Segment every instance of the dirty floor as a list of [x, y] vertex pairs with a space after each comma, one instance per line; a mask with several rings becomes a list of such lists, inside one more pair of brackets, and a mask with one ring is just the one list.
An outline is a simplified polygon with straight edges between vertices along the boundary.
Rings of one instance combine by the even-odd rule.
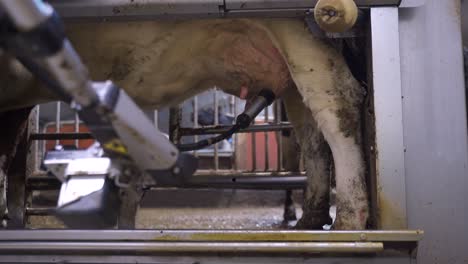
[[[295, 220], [283, 224], [283, 211], [285, 196], [285, 191], [262, 191], [240, 190], [193, 190], [159, 189], [148, 192], [144, 197], [137, 215], [137, 228], [150, 229], [282, 229], [294, 226]], [[63, 224], [53, 216], [29, 216], [28, 221], [28, 228], [64, 228]], [[298, 219], [302, 212], [301, 207], [302, 191], [294, 191], [293, 198], [295, 205]]]

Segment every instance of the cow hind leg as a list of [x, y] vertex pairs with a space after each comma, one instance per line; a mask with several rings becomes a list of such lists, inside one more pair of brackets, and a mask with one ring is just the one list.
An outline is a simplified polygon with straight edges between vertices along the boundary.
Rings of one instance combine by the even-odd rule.
[[322, 229], [324, 225], [332, 223], [329, 215], [330, 179], [331, 152], [308, 108], [302, 103], [301, 97], [297, 91], [287, 93], [285, 99], [288, 116], [294, 127], [295, 131], [301, 150], [304, 156], [304, 165], [307, 172], [308, 180], [304, 195], [303, 214], [295, 227], [299, 229]]
[[365, 229], [368, 216], [368, 205], [365, 182], [365, 167], [360, 143], [361, 139], [360, 108], [364, 96], [364, 92], [357, 81], [352, 76], [342, 56], [335, 50], [311, 36], [300, 22], [283, 22], [275, 25], [272, 29], [276, 32], [282, 49], [290, 67], [291, 76], [294, 81], [306, 107], [310, 110], [310, 119], [314, 120], [317, 128], [321, 131], [325, 140], [330, 147], [334, 163], [336, 182], [336, 194], [337, 216], [334, 229]]
[[[334, 229], [365, 229], [368, 216], [368, 205], [365, 182], [365, 170], [363, 157], [360, 143], [360, 122], [358, 106], [347, 103], [341, 98], [335, 98], [331, 97], [325, 101], [333, 102], [317, 110], [314, 105], [324, 99], [325, 95], [320, 98], [314, 97], [315, 94], [309, 94], [306, 90], [301, 93], [303, 95], [305, 104], [312, 110], [312, 115], [319, 129], [322, 133], [332, 152], [334, 164], [336, 180], [336, 194], [337, 216]], [[299, 80], [308, 78], [304, 76], [299, 75], [295, 77]]]
[[332, 150], [335, 167], [336, 181], [336, 194], [337, 216], [335, 224], [335, 229], [365, 229], [368, 216], [368, 205], [365, 182], [364, 178], [365, 174], [364, 164], [360, 146], [350, 137], [340, 130], [340, 122], [344, 121], [336, 113], [338, 109], [329, 109], [317, 114], [316, 116], [317, 120], [320, 125], [325, 137], [329, 143]]

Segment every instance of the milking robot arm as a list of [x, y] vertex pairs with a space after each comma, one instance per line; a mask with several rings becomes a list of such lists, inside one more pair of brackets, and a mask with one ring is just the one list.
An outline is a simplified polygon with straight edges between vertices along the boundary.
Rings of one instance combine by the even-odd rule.
[[91, 82], [86, 68], [66, 37], [61, 22], [51, 6], [41, 1], [33, 0], [14, 1], [2, 0], [0, 6], [6, 14], [7, 20], [4, 24], [4, 45], [10, 51], [29, 69], [38, 77], [46, 82], [47, 86], [60, 96], [62, 100], [67, 102], [79, 113], [82, 120], [87, 124], [101, 146], [108, 155], [131, 158], [141, 170], [158, 170], [169, 169], [177, 164], [179, 153], [178, 149], [161, 133], [155, 129], [151, 122], [127, 94], [109, 81], [101, 83]]
[[[73, 227], [101, 227], [114, 225], [117, 218], [114, 208], [118, 206], [117, 188], [134, 184], [144, 174], [149, 174], [157, 179], [179, 181], [193, 174], [197, 166], [196, 159], [187, 154], [183, 154], [160, 132], [156, 128], [143, 112], [125, 92], [114, 85], [111, 81], [103, 82], [92, 82], [85, 67], [65, 35], [62, 23], [50, 5], [39, 0], [24, 0], [20, 1], [0, 0], [0, 47], [13, 55], [36, 76], [40, 79], [64, 101], [70, 104], [89, 128], [101, 146], [94, 146], [87, 150], [59, 151], [48, 152], [43, 164], [47, 170], [62, 181], [62, 185], [57, 212], [62, 213], [64, 222]], [[83, 215], [88, 216], [86, 221], [75, 217]]]

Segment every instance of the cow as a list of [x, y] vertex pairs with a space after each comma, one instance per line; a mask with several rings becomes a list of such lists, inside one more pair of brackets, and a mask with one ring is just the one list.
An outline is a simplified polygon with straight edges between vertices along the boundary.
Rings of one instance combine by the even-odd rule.
[[[141, 108], [156, 109], [176, 104], [215, 85], [226, 92], [248, 100], [262, 89], [270, 89], [284, 100], [288, 116], [292, 123], [305, 160], [304, 164], [308, 177], [302, 218], [298, 222], [297, 227], [303, 229], [322, 229], [323, 225], [330, 224], [329, 209], [330, 175], [334, 174], [336, 178], [336, 195], [337, 217], [333, 228], [342, 230], [365, 229], [369, 211], [365, 180], [365, 162], [363, 158], [360, 111], [366, 91], [353, 76], [343, 56], [327, 43], [310, 34], [302, 19], [220, 19], [164, 21], [108, 22], [77, 22], [66, 25], [67, 35], [89, 69], [91, 79], [99, 81], [110, 79], [125, 90]], [[2, 52], [0, 78], [0, 112], [58, 99], [17, 62]]]

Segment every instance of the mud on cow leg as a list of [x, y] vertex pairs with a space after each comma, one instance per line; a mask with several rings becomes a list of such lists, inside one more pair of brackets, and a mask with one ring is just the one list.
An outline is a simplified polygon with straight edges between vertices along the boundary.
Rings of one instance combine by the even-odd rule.
[[339, 123], [344, 121], [337, 115], [335, 109], [330, 109], [317, 114], [318, 123], [322, 125], [322, 130], [329, 143], [332, 150], [335, 165], [336, 183], [336, 193], [337, 215], [335, 226], [336, 229], [365, 229], [369, 212], [368, 211], [368, 200], [366, 192], [365, 179], [365, 171], [361, 148], [356, 142], [354, 138], [349, 136], [340, 130]]
[[330, 181], [332, 157], [331, 152], [322, 134], [318, 129], [314, 121], [311, 117], [304, 125], [304, 135], [302, 141], [302, 152], [304, 156], [304, 165], [309, 177], [305, 195], [303, 216], [298, 223], [298, 228], [303, 228], [322, 229], [324, 225], [332, 225], [332, 220], [330, 217]]
[[[329, 90], [331, 93], [317, 91], [311, 92], [308, 90], [307, 86], [303, 86], [304, 90], [301, 91], [305, 103], [309, 108], [318, 128], [322, 133], [331, 150], [333, 158], [336, 178], [336, 194], [337, 216], [334, 226], [335, 229], [365, 229], [369, 212], [368, 211], [368, 203], [365, 182], [365, 169], [362, 151], [360, 144], [361, 138], [360, 114], [357, 97], [350, 93], [345, 96], [337, 95], [350, 90]], [[338, 79], [345, 88], [355, 89], [351, 87], [347, 87], [347, 80], [342, 79]], [[297, 80], [303, 78], [307, 79], [304, 75], [296, 75]], [[340, 72], [340, 76], [343, 77], [344, 72]], [[312, 138], [310, 135], [305, 138]], [[314, 151], [312, 148], [307, 151]]]
[[[342, 103], [327, 106], [319, 111], [310, 113], [309, 122], [304, 125], [303, 143], [302, 143], [306, 169], [311, 177], [309, 184], [304, 207], [304, 216], [300, 223], [304, 223], [306, 228], [311, 228], [305, 220], [317, 215], [314, 210], [322, 211], [328, 203], [329, 196], [321, 200], [315, 194], [329, 191], [330, 159], [330, 149], [333, 158], [336, 178], [336, 194], [337, 216], [334, 226], [335, 229], [365, 229], [368, 216], [368, 203], [365, 182], [365, 168], [360, 142], [359, 112], [358, 108]], [[306, 96], [305, 103], [312, 104]], [[322, 185], [321, 187], [315, 185]]]
[[295, 90], [285, 95], [285, 100], [288, 116], [294, 127], [295, 132], [304, 157], [304, 163], [308, 178], [307, 186], [305, 192], [302, 217], [297, 223], [296, 228], [301, 229], [321, 229], [326, 224], [331, 224], [331, 220], [329, 216], [330, 173], [331, 153], [320, 131], [317, 127], [310, 111], [301, 101], [301, 95]]
[[311, 116], [315, 120], [317, 127], [322, 133], [331, 150], [333, 158], [336, 178], [336, 197], [337, 217], [334, 225], [334, 229], [365, 229], [369, 212], [365, 181], [365, 168], [361, 145], [360, 105], [362, 100], [362, 92], [359, 96], [359, 86], [348, 71], [344, 70], [345, 65], [342, 61], [339, 71], [331, 70], [328, 74], [332, 75], [330, 86], [325, 81], [322, 85], [333, 88], [315, 91], [308, 85], [311, 77], [306, 74], [296, 74], [295, 78], [298, 83], [298, 89], [304, 98], [304, 102], [311, 111]]
[[28, 119], [31, 108], [0, 113], [0, 122], [5, 125], [0, 130], [0, 224], [4, 220], [8, 219], [7, 224], [9, 228], [23, 228], [25, 223], [25, 191], [26, 169], [26, 160], [28, 143], [27, 132]]
[[[287, 35], [287, 38], [282, 38], [280, 44], [290, 67], [290, 72], [305, 105], [310, 111], [310, 118], [305, 120], [315, 120], [306, 124], [312, 131], [315, 127], [320, 131], [331, 150], [334, 163], [336, 181], [337, 217], [334, 227], [336, 229], [365, 229], [368, 216], [368, 203], [365, 182], [365, 169], [361, 145], [361, 125], [360, 111], [365, 92], [358, 82], [353, 77], [343, 57], [336, 50], [310, 35], [301, 23], [288, 22], [274, 24], [277, 36]], [[325, 166], [320, 164], [308, 164], [308, 169], [322, 171], [318, 166]], [[314, 149], [310, 147], [304, 155], [312, 156]], [[318, 205], [313, 205], [311, 210]], [[310, 134], [307, 138], [312, 138]]]

